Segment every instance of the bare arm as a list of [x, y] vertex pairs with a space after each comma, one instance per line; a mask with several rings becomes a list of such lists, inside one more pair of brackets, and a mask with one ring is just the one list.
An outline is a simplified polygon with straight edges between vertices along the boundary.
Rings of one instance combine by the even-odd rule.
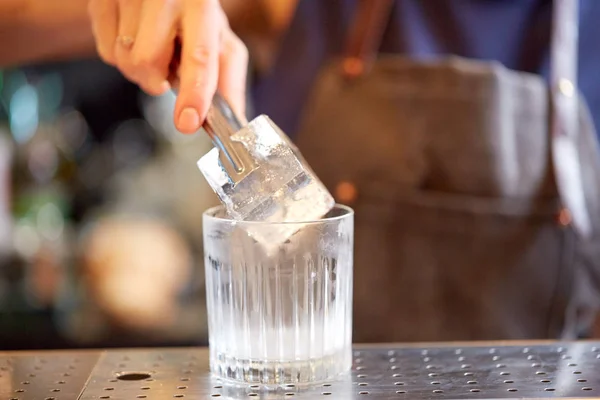
[[[10, 66], [41, 61], [50, 61], [73, 58], [97, 56], [95, 44], [87, 11], [88, 0], [0, 0], [0, 66]], [[229, 17], [232, 28], [244, 39], [277, 41], [279, 35], [286, 29], [295, 8], [297, 0], [221, 0], [224, 10]]]
[[71, 58], [92, 57], [96, 54], [94, 41], [87, 12], [87, 0], [0, 0], [0, 66], [11, 66], [41, 61], [52, 61]]

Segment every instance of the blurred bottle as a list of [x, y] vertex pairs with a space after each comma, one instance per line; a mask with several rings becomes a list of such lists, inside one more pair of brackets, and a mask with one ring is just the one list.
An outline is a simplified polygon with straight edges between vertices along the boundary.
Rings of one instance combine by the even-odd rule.
[[11, 199], [12, 181], [11, 176], [14, 147], [9, 135], [7, 125], [4, 120], [0, 116], [0, 306], [9, 295], [10, 287], [10, 273], [12, 250], [12, 226]]
[[12, 249], [12, 226], [11, 203], [11, 187], [12, 183], [11, 174], [11, 170], [13, 159], [14, 146], [10, 139], [7, 127], [0, 120], [0, 265], [5, 261]]

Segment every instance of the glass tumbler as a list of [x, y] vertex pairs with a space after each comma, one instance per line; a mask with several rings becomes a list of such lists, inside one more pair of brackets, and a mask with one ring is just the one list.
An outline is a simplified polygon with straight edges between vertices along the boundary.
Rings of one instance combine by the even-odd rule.
[[[203, 224], [210, 360], [211, 372], [226, 381], [270, 385], [303, 385], [329, 380], [350, 370], [352, 337], [353, 220], [353, 210], [337, 204], [330, 213], [320, 220], [291, 223], [237, 221], [226, 218], [224, 208], [220, 206], [209, 209], [203, 214]], [[258, 242], [254, 237], [274, 237], [279, 232], [289, 232], [290, 224], [296, 233], [275, 248], [271, 244]]]

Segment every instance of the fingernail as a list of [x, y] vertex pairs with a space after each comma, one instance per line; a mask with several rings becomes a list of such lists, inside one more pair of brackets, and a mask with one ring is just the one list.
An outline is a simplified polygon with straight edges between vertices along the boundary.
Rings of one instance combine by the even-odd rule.
[[158, 87], [160, 91], [161, 94], [163, 94], [167, 92], [170, 88], [170, 85], [168, 81], [164, 81], [160, 83]]
[[183, 110], [179, 116], [178, 125], [179, 130], [185, 133], [192, 133], [199, 129], [200, 122], [200, 118], [198, 113], [194, 108], [188, 107]]

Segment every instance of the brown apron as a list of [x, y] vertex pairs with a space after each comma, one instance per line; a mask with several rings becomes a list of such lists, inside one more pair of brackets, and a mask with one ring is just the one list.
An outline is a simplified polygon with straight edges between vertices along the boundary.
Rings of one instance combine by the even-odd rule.
[[[329, 63], [322, 70], [313, 89], [299, 129], [297, 143], [304, 156], [331, 191], [355, 209], [354, 342], [477, 340], [574, 337], [581, 329], [581, 309], [595, 307], [589, 297], [577, 296], [577, 284], [596, 276], [600, 258], [590, 253], [600, 248], [596, 229], [599, 219], [599, 157], [593, 123], [575, 87], [576, 0], [555, 0], [555, 24], [553, 28], [551, 89], [540, 76], [508, 70], [501, 65], [450, 57], [420, 63], [399, 55], [376, 55], [392, 1], [362, 0], [349, 36], [346, 57]], [[589, 292], [595, 301], [595, 288]]]

